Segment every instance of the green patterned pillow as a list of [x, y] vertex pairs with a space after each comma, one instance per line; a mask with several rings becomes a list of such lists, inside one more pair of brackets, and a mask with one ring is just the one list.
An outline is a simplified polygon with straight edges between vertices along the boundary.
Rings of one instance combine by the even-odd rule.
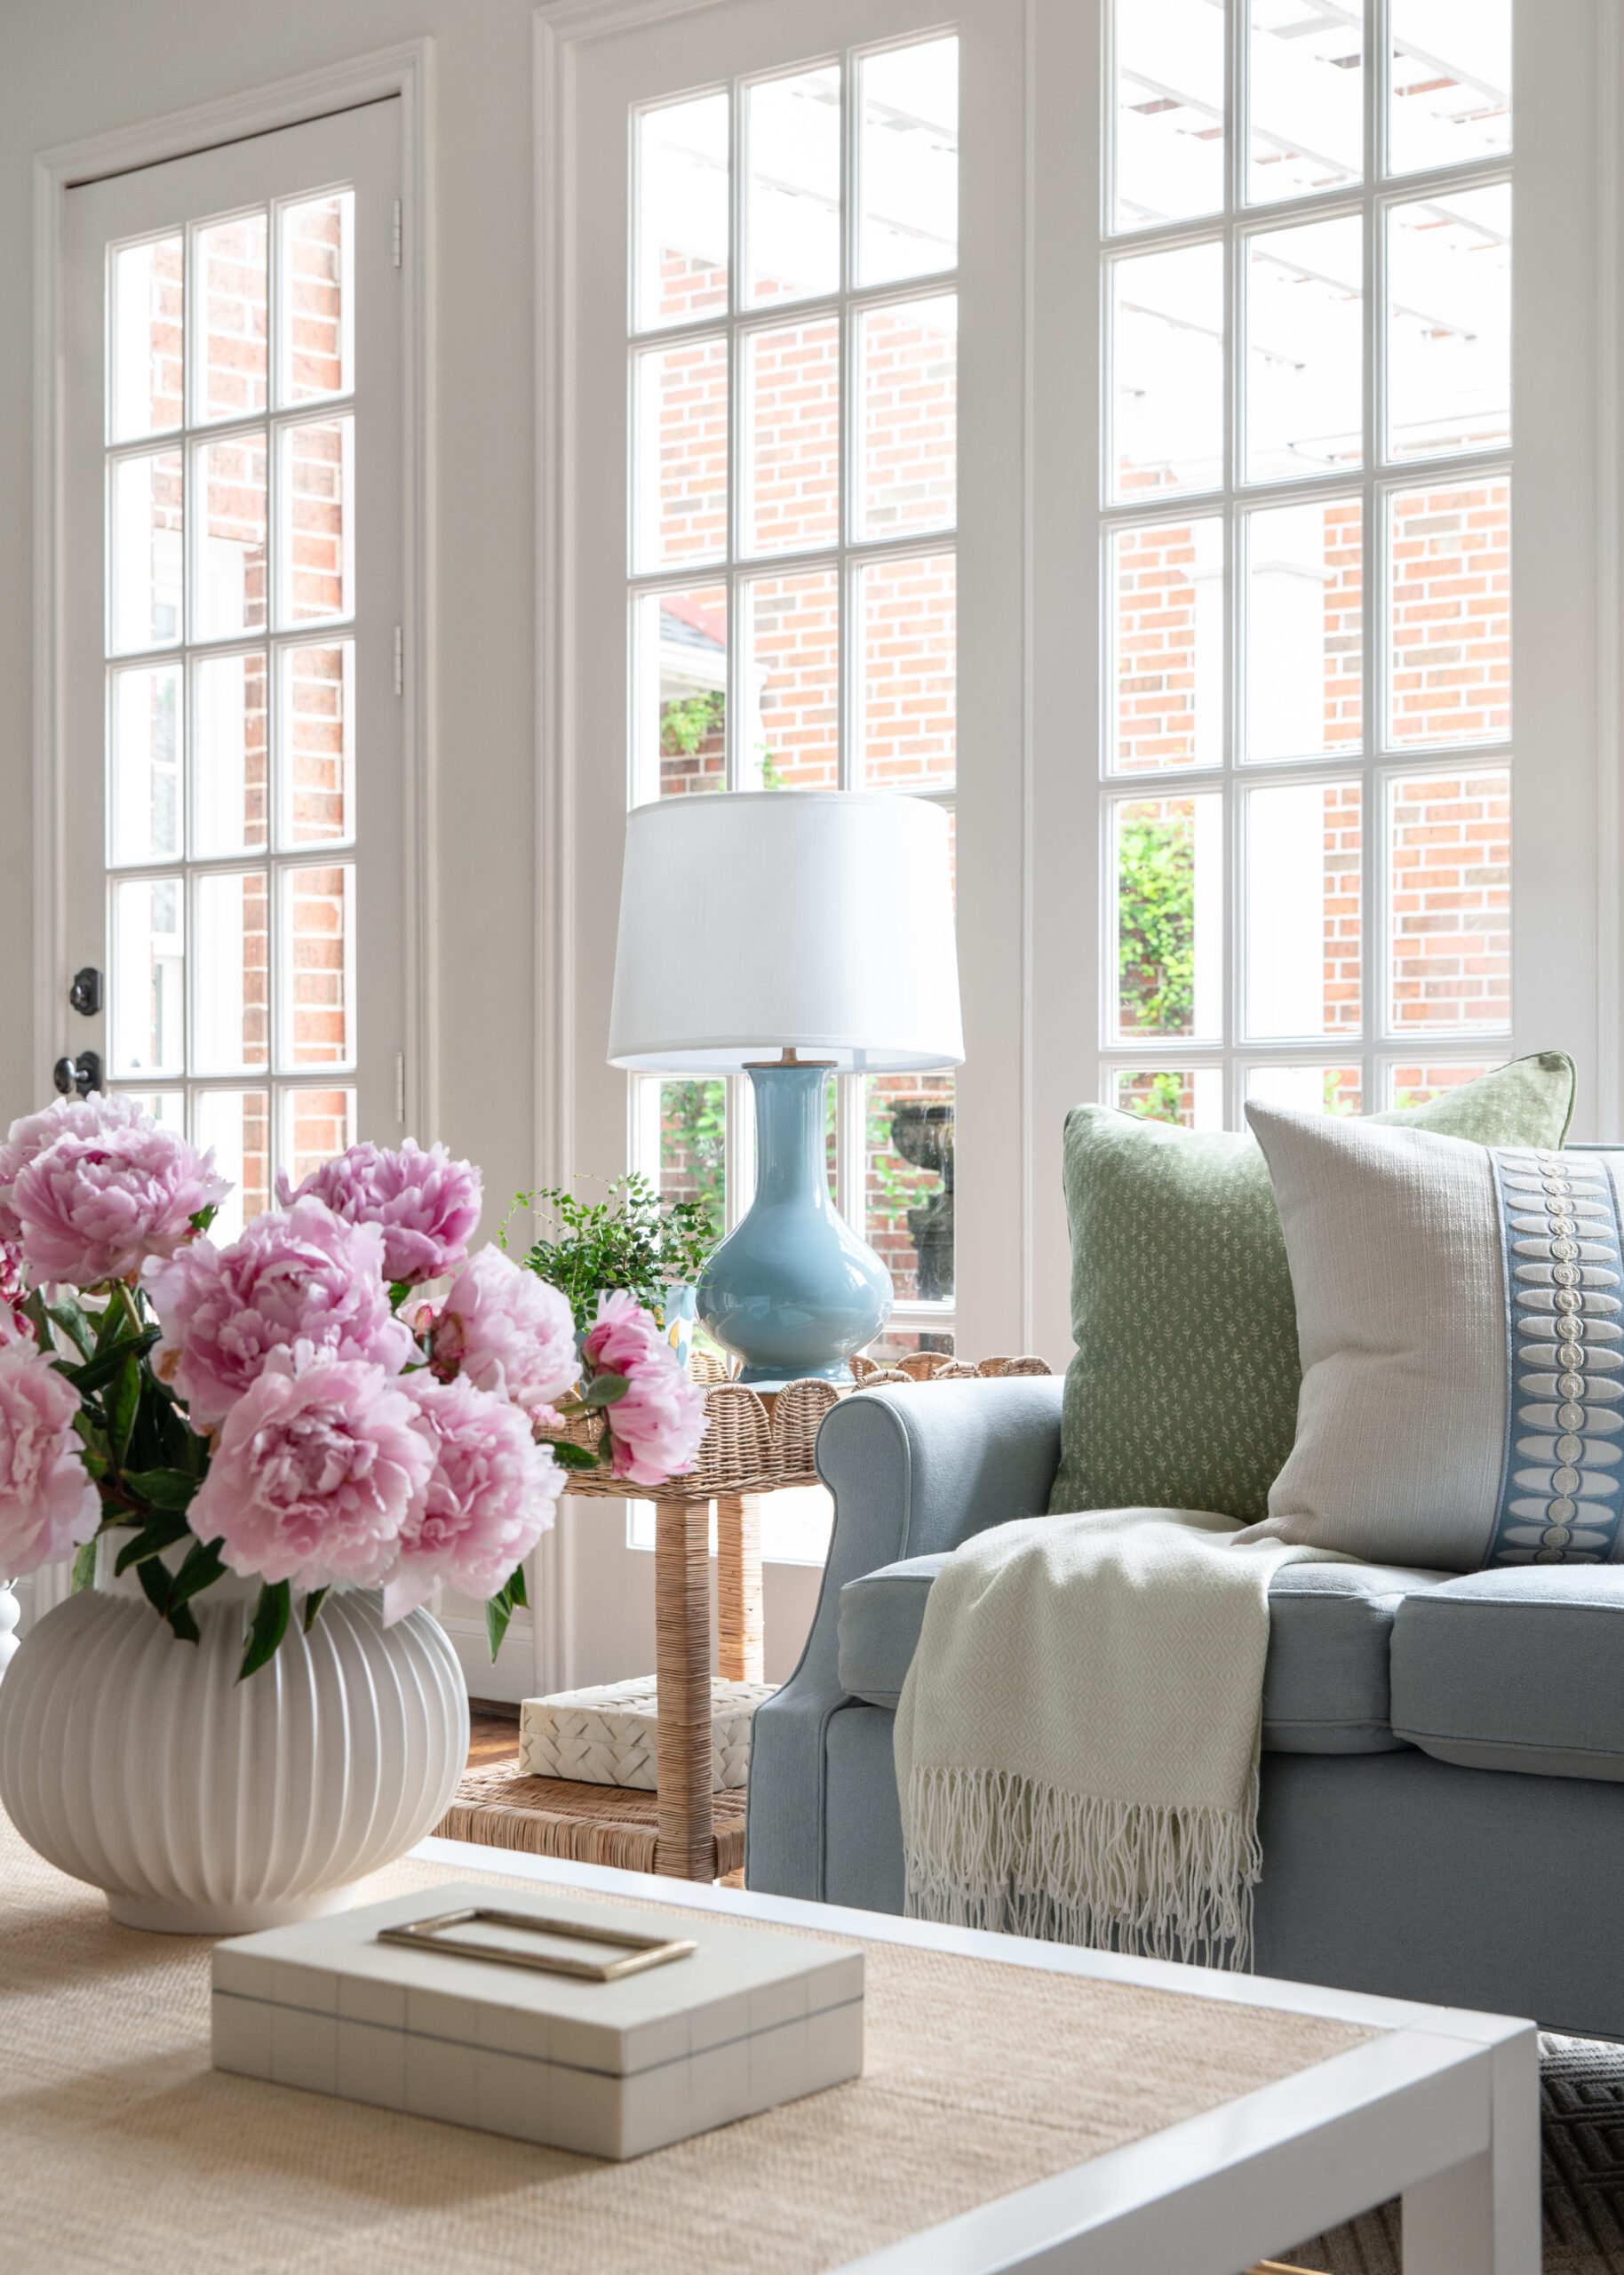
[[[1077, 1348], [1065, 1378], [1061, 1464], [1051, 1495], [1051, 1512], [1141, 1505], [1199, 1508], [1255, 1522], [1267, 1515], [1267, 1492], [1294, 1445], [1300, 1376], [1294, 1290], [1268, 1169], [1249, 1134], [1194, 1132], [1098, 1106], [1078, 1106], [1066, 1118], [1063, 1175], [1072, 1252], [1072, 1329]], [[1575, 1068], [1565, 1054], [1547, 1053], [1515, 1061], [1418, 1107], [1375, 1116], [1494, 1145], [1560, 1146], [1571, 1119]]]

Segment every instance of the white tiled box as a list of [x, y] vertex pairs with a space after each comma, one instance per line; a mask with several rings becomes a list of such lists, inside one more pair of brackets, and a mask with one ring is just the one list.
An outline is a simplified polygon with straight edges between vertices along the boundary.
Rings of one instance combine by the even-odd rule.
[[[213, 1954], [214, 2067], [609, 2159], [627, 2159], [858, 2076], [863, 2069], [863, 1953], [859, 1946], [586, 1902], [562, 1893], [456, 1883], [314, 1921], [219, 1944]], [[603, 1984], [378, 1942], [379, 1929], [479, 1905], [585, 1926], [604, 1943], [658, 1934], [696, 1942], [693, 1954]], [[470, 1926], [456, 1934], [512, 1944], [513, 1931]], [[559, 1944], [575, 1956], [598, 1957], [584, 1944]]]

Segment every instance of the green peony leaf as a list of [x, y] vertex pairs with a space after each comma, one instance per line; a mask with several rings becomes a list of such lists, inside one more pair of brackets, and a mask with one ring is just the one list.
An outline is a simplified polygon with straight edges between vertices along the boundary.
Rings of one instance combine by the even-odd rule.
[[255, 1605], [237, 1680], [241, 1683], [269, 1661], [281, 1643], [288, 1627], [291, 1613], [291, 1590], [289, 1583], [263, 1584]]

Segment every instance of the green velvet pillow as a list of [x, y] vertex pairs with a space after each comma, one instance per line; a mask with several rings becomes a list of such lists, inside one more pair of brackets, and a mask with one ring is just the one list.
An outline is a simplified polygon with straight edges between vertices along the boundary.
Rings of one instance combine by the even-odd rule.
[[[1066, 1117], [1063, 1176], [1072, 1253], [1071, 1307], [1076, 1351], [1066, 1374], [1061, 1454], [1050, 1511], [1142, 1505], [1200, 1508], [1254, 1522], [1266, 1515], [1268, 1490], [1293, 1447], [1301, 1376], [1292, 1281], [1269, 1173], [1260, 1148], [1246, 1133], [1199, 1133], [1097, 1106], [1078, 1106]], [[1492, 1145], [1561, 1146], [1571, 1118], [1575, 1068], [1564, 1053], [1545, 1053], [1515, 1061], [1416, 1107], [1373, 1116]]]

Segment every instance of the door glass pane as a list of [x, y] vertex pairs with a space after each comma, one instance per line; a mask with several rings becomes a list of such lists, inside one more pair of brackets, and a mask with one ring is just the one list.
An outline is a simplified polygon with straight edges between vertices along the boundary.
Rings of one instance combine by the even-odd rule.
[[863, 784], [868, 787], [938, 787], [953, 783], [956, 762], [956, 560], [951, 554], [870, 564], [859, 572], [856, 587], [863, 674], [860, 722]]
[[745, 298], [752, 303], [835, 292], [840, 283], [840, 68], [831, 65], [755, 84], [744, 92], [744, 108], [749, 164], [746, 225], [749, 267]]
[[955, 267], [958, 256], [958, 40], [951, 36], [872, 54], [859, 61], [859, 150], [858, 282], [868, 286]]
[[182, 460], [179, 449], [116, 461], [113, 467], [110, 542], [112, 645], [115, 651], [127, 651], [178, 643], [181, 636], [182, 572]]
[[180, 803], [181, 697], [179, 663], [115, 673], [112, 678], [109, 727], [112, 741], [110, 818], [111, 858], [120, 865], [180, 855]]
[[884, 538], [952, 526], [956, 510], [956, 388], [957, 298], [946, 295], [864, 311], [857, 319], [856, 360], [861, 395], [861, 435], [856, 469], [856, 534], [859, 539]]
[[1215, 242], [1122, 259], [1112, 264], [1113, 315], [1111, 404], [1114, 425], [1112, 494], [1118, 499], [1147, 498], [1155, 491], [1214, 488], [1222, 478], [1224, 420], [1223, 248]]
[[182, 880], [176, 878], [121, 881], [113, 887], [110, 914], [112, 988], [110, 1029], [114, 1074], [123, 1075], [179, 1074], [185, 1066], [185, 980]]
[[1116, 0], [1114, 20], [1116, 71], [1115, 229], [1126, 230], [1203, 215], [1222, 207], [1224, 191], [1224, 14], [1205, 0]]
[[1349, 499], [1263, 510], [1246, 516], [1246, 758], [1256, 761], [1316, 756], [1359, 747], [1362, 731], [1362, 559], [1360, 502]]
[[1223, 806], [1219, 794], [1120, 801], [1114, 812], [1117, 893], [1118, 1028], [1124, 1037], [1144, 1034], [1217, 1039], [1222, 1030], [1222, 911]]
[[644, 110], [637, 121], [638, 224], [635, 253], [635, 307], [638, 328], [649, 329], [727, 309], [729, 225], [728, 100], [723, 92]]
[[636, 363], [635, 501], [634, 567], [640, 571], [723, 557], [728, 532], [728, 344], [716, 338], [647, 352]]
[[1246, 1074], [1246, 1098], [1299, 1112], [1357, 1114], [1364, 1113], [1361, 1074], [1358, 1066], [1297, 1066], [1251, 1067]]
[[742, 787], [752, 788], [838, 788], [838, 706], [839, 587], [834, 570], [757, 579], [743, 587], [746, 640]]
[[203, 517], [198, 534], [192, 612], [194, 636], [202, 639], [228, 637], [263, 628], [267, 620], [267, 442], [263, 431], [218, 440], [199, 447], [193, 459], [195, 493], [203, 501]]
[[1387, 160], [1391, 172], [1403, 172], [1462, 164], [1503, 152], [1511, 148], [1511, 0], [1389, 0], [1389, 86]]
[[1390, 1065], [1387, 1070], [1388, 1089], [1387, 1104], [1393, 1108], [1405, 1108], [1421, 1105], [1494, 1070], [1503, 1061], [1469, 1062], [1412, 1060]]
[[196, 231], [195, 237], [194, 421], [241, 418], [266, 409], [267, 399], [268, 265], [267, 215], [261, 211], [216, 222]]
[[347, 864], [284, 872], [283, 911], [283, 1001], [286, 1008], [283, 1056], [287, 1063], [299, 1067], [348, 1065], [354, 1058], [354, 868]]
[[1254, 482], [1315, 475], [1362, 462], [1362, 315], [1363, 222], [1356, 216], [1256, 234], [1246, 240], [1246, 474]]
[[295, 403], [351, 391], [354, 386], [354, 193], [343, 192], [285, 206], [281, 214], [283, 256], [281, 298], [283, 339], [280, 359], [282, 402]]
[[210, 1232], [217, 1245], [235, 1239], [247, 1222], [268, 1210], [272, 1197], [269, 1095], [262, 1090], [200, 1091], [195, 1099], [195, 1144], [201, 1149], [213, 1147], [216, 1169], [233, 1183], [234, 1189], [222, 1205]]
[[728, 661], [726, 587], [715, 586], [639, 595], [634, 601], [634, 802], [724, 788]]
[[1505, 446], [1510, 440], [1511, 188], [1502, 184], [1443, 193], [1422, 203], [1393, 206], [1388, 212], [1388, 455], [1394, 459]]
[[1395, 778], [1389, 786], [1390, 1030], [1396, 1033], [1509, 1027], [1510, 1008], [1509, 909], [1509, 774], [1502, 768]]
[[267, 879], [264, 871], [202, 874], [195, 885], [195, 1044], [193, 1063], [196, 1072], [212, 1074], [266, 1066], [268, 1056], [268, 954]]
[[130, 440], [179, 426], [182, 419], [183, 359], [183, 238], [176, 234], [117, 251], [112, 263], [112, 339], [111, 433], [115, 441]]
[[1118, 1069], [1112, 1077], [1112, 1101], [1121, 1112], [1199, 1130], [1218, 1130], [1223, 1128], [1223, 1078], [1221, 1067], [1206, 1067], [1196, 1069]]
[[951, 1301], [954, 1293], [954, 1075], [949, 1071], [932, 1075], [904, 1074], [866, 1077], [864, 1236], [888, 1265], [897, 1301]]
[[659, 1190], [670, 1201], [695, 1202], [701, 1208], [714, 1239], [720, 1241], [726, 1229], [726, 1127], [727, 1086], [723, 1079], [662, 1082], [657, 1085], [658, 1105]]
[[1115, 724], [1111, 763], [1120, 772], [1222, 762], [1223, 742], [1223, 523], [1214, 516], [1172, 524], [1118, 531], [1111, 535], [1111, 578], [1115, 591]]
[[345, 417], [291, 427], [282, 434], [282, 622], [296, 624], [354, 614], [354, 419]]
[[1248, 40], [1249, 140], [1246, 192], [1250, 203], [1261, 204], [1315, 194], [1361, 180], [1364, 147], [1362, 26], [1357, 7], [1303, 8], [1297, 0], [1250, 0]]
[[1360, 1019], [1360, 785], [1356, 781], [1259, 788], [1246, 794], [1246, 1030], [1254, 1038], [1282, 1038], [1343, 1033], [1357, 1038]]
[[839, 529], [840, 418], [839, 322], [832, 317], [746, 336], [744, 343], [745, 550], [753, 553], [806, 552], [834, 541]]
[[355, 1092], [351, 1087], [336, 1087], [319, 1090], [294, 1090], [283, 1093], [283, 1157], [291, 1183], [297, 1185], [309, 1173], [349, 1147], [354, 1142]]
[[1390, 740], [1394, 745], [1502, 741], [1510, 732], [1509, 484], [1508, 477], [1496, 476], [1393, 494], [1389, 502]]
[[128, 1098], [142, 1111], [149, 1114], [162, 1126], [184, 1134], [186, 1117], [186, 1101], [184, 1090], [134, 1091], [122, 1087], [115, 1095]]
[[281, 715], [284, 745], [283, 842], [295, 846], [340, 842], [354, 835], [354, 643], [343, 641], [284, 650], [282, 659], [283, 678]]
[[202, 855], [229, 854], [262, 848], [267, 841], [267, 692], [265, 653], [258, 652], [204, 659], [195, 666], [194, 679], [194, 852]]

